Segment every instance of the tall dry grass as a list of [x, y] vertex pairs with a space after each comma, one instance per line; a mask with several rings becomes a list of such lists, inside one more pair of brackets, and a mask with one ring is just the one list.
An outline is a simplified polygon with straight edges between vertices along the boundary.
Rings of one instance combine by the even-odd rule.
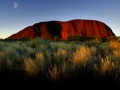
[[29, 58], [24, 60], [24, 63], [22, 68], [28, 77], [38, 77], [41, 71], [43, 74], [45, 71], [45, 58], [43, 53], [42, 52], [38, 52], [36, 55], [36, 58], [34, 59]]
[[87, 60], [89, 60], [90, 57], [91, 59], [91, 55], [90, 48], [85, 46], [81, 46], [80, 48], [76, 50], [77, 51], [73, 53], [72, 57], [72, 61], [74, 65], [80, 65], [78, 66], [82, 65], [86, 66]]
[[120, 49], [120, 42], [116, 41], [110, 41], [110, 46], [111, 48], [117, 50], [115, 49]]
[[24, 59], [24, 63], [22, 69], [25, 71], [23, 72], [27, 72], [25, 74], [26, 76], [31, 78], [36, 77], [39, 73], [39, 72], [41, 69], [39, 66], [37, 61], [35, 60], [31, 60], [33, 59], [29, 58], [25, 60]]
[[[117, 73], [117, 78], [119, 78], [120, 73], [119, 69], [120, 71], [120, 43], [117, 42], [103, 43], [96, 41], [89, 42], [81, 44], [62, 42], [54, 43], [45, 41], [45, 43], [43, 40], [39, 41], [39, 39], [34, 40], [36, 41], [32, 41], [21, 43], [22, 42], [12, 43], [1, 43], [0, 46], [0, 70], [4, 72], [6, 70], [11, 73], [12, 72], [15, 70], [17, 70], [16, 66], [19, 67], [17, 66], [21, 67], [21, 71], [23, 71], [26, 78], [27, 77], [32, 78], [37, 77], [41, 77], [41, 75], [45, 77], [51, 79], [49, 80], [57, 81], [61, 80], [61, 78], [66, 80], [70, 80], [71, 78], [77, 81], [78, 80], [88, 80], [89, 76], [91, 78], [97, 77], [95, 78], [99, 78], [99, 76], [101, 76], [100, 78], [104, 78], [108, 75], [113, 75], [114, 77]], [[97, 44], [94, 43], [98, 42], [97, 43]], [[93, 46], [92, 44], [93, 42]]]
[[95, 70], [94, 77], [95, 79], [99, 79], [99, 81], [104, 81], [109, 79], [113, 80], [113, 78], [115, 82], [117, 79], [117, 83], [119, 78], [117, 77], [115, 80], [116, 75], [120, 75], [118, 73], [120, 72], [118, 71], [120, 68], [120, 64], [119, 66], [117, 62], [113, 62], [110, 57], [106, 56], [107, 57], [103, 59], [102, 57], [101, 62], [99, 65], [97, 64], [94, 65], [94, 72]]
[[101, 64], [101, 70], [100, 68], [101, 72], [101, 73], [105, 74], [105, 73], [109, 72], [113, 72], [111, 71], [114, 70], [115, 66], [114, 62], [113, 62], [110, 60], [109, 59], [107, 56], [104, 60], [102, 57]]
[[59, 67], [55, 65], [54, 65], [52, 69], [50, 70], [49, 68], [49, 75], [50, 73], [49, 77], [52, 81], [56, 81], [60, 79], [61, 73], [59, 72], [61, 72]]

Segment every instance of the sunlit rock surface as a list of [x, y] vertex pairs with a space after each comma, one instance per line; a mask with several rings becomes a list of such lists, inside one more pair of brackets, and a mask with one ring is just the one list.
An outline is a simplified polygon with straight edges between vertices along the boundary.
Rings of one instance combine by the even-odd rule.
[[115, 35], [109, 26], [104, 23], [100, 21], [95, 20], [91, 20], [77, 19], [73, 19], [75, 20], [63, 21], [45, 21], [37, 23], [36, 23], [33, 25], [27, 27], [22, 30], [21, 30], [18, 32], [8, 37], [10, 39], [18, 39], [25, 36], [31, 38], [39, 37], [47, 39], [53, 39], [55, 35], [56, 36], [59, 36], [62, 40], [66, 39], [69, 34], [77, 34], [83, 36], [91, 37], [93, 36], [101, 38], [108, 36], [115, 36]]

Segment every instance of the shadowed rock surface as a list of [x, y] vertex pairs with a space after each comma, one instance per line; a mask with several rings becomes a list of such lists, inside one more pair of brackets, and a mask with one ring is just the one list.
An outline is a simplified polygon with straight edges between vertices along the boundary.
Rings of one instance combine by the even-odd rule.
[[56, 36], [59, 36], [62, 40], [66, 39], [69, 34], [77, 34], [81, 36], [93, 37], [91, 36], [93, 36], [101, 38], [112, 36], [116, 36], [115, 35], [109, 26], [108, 26], [104, 23], [100, 21], [95, 20], [91, 20], [77, 19], [73, 19], [75, 20], [63, 21], [65, 22], [61, 21], [46, 21], [37, 23], [33, 25], [29, 26], [18, 32], [8, 37], [10, 39], [18, 39], [25, 36], [31, 38], [39, 37], [47, 39], [53, 39], [55, 35]]

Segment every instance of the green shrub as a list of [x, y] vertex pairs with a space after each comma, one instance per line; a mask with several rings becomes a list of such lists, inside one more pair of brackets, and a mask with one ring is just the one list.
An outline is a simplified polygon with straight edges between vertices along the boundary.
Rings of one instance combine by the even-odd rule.
[[67, 37], [67, 41], [72, 41], [72, 35], [70, 33]]
[[50, 41], [45, 39], [39, 38], [40, 37], [32, 39], [29, 43], [30, 46], [34, 48], [41, 47], [39, 46], [44, 45], [45, 46], [50, 44]]
[[55, 36], [53, 39], [53, 41], [60, 41], [60, 40], [59, 36]]
[[4, 39], [4, 41], [17, 41], [17, 39], [16, 39], [6, 38], [8, 39]]
[[30, 39], [31, 38], [24, 36], [25, 37], [21, 37], [20, 39], [17, 40], [22, 41], [29, 41]]
[[69, 34], [67, 37], [67, 41], [79, 41], [79, 37], [81, 37], [77, 34]]
[[0, 37], [0, 41], [3, 41], [2, 37], [1, 39]]
[[117, 37], [113, 36], [107, 36], [101, 39], [103, 40], [101, 41], [105, 42], [114, 41], [118, 41]]
[[88, 41], [98, 39], [96, 36], [88, 36], [90, 37], [86, 37], [87, 42]]
[[79, 41], [80, 41], [84, 42], [86, 39], [86, 37], [84, 36], [79, 36]]
[[78, 41], [80, 36], [78, 34], [74, 34], [73, 36], [72, 34], [72, 41]]
[[81, 36], [77, 34], [69, 34], [67, 38], [67, 41], [82, 41], [82, 42], [86, 40], [86, 36]]

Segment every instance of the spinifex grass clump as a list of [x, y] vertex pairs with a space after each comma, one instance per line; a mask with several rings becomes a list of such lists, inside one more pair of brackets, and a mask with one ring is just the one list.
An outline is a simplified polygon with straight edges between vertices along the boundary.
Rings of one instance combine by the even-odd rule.
[[[5, 77], [12, 78], [32, 78], [43, 79], [52, 81], [57, 82], [71, 82], [71, 83], [75, 82], [84, 83], [88, 83], [92, 82], [94, 83], [108, 80], [108, 79], [118, 83], [120, 78], [119, 79], [120, 73], [119, 71], [120, 67], [120, 60], [119, 62], [120, 54], [120, 47], [119, 49], [120, 44], [117, 42], [106, 42], [102, 43], [101, 41], [94, 40], [96, 41], [90, 41], [77, 43], [57, 42], [52, 42], [38, 38], [25, 42], [18, 41], [14, 42], [0, 42], [0, 77], [3, 78], [7, 78]], [[96, 44], [95, 46], [95, 42], [97, 42]], [[94, 43], [94, 45], [91, 44]]]

